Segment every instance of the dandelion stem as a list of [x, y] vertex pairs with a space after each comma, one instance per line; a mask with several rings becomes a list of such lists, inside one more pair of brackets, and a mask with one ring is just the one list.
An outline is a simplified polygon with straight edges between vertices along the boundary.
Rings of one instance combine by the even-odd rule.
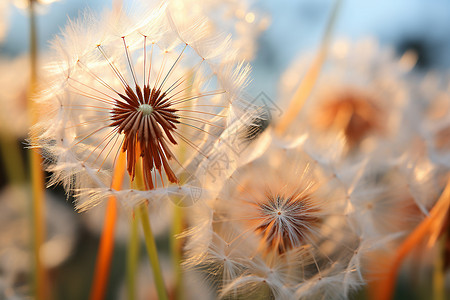
[[176, 281], [175, 300], [182, 300], [184, 295], [183, 290], [183, 274], [181, 266], [182, 254], [182, 250], [183, 240], [176, 237], [184, 231], [184, 212], [183, 208], [179, 206], [174, 206], [174, 214], [172, 226], [171, 239], [171, 245], [172, 257], [174, 265], [175, 271]]
[[282, 135], [295, 119], [301, 110], [304, 104], [310, 95], [319, 75], [323, 64], [326, 58], [332, 31], [335, 24], [340, 6], [341, 6], [342, 0], [336, 0], [335, 4], [332, 9], [332, 12], [327, 24], [320, 48], [314, 61], [301, 82], [292, 99], [284, 117], [280, 121], [276, 128], [276, 132], [280, 135]]
[[139, 260], [139, 244], [140, 244], [138, 227], [139, 219], [139, 214], [134, 214], [131, 222], [131, 226], [130, 235], [127, 252], [127, 286], [128, 300], [132, 300], [136, 299], [136, 276], [137, 268]]
[[41, 168], [41, 158], [39, 154], [36, 150], [32, 150], [30, 154], [32, 189], [32, 227], [34, 243], [33, 247], [35, 268], [34, 273], [35, 299], [47, 299], [47, 286], [46, 273], [39, 254], [45, 239], [45, 213], [44, 183], [43, 174]]
[[[49, 299], [48, 294], [46, 273], [39, 254], [45, 239], [45, 218], [44, 179], [43, 172], [41, 167], [42, 159], [39, 152], [36, 149], [29, 151], [29, 160], [31, 173], [32, 199], [31, 209], [32, 213], [32, 224], [34, 271], [33, 275], [35, 299]], [[37, 29], [35, 9], [35, 0], [29, 0], [30, 40], [30, 84], [27, 102], [27, 108], [30, 116], [31, 124], [34, 125], [37, 121], [37, 116], [34, 111], [34, 104], [32, 100], [37, 86], [37, 61], [38, 57], [37, 40]], [[31, 138], [33, 143], [33, 136]]]
[[[111, 196], [108, 201], [106, 210], [103, 230], [98, 251], [94, 277], [91, 289], [90, 299], [93, 300], [103, 299], [105, 295], [114, 247], [114, 235], [117, 216], [117, 201], [115, 197]], [[125, 174], [125, 156], [123, 152], [121, 152], [116, 163], [116, 167], [115, 167], [112, 181], [111, 188], [116, 190], [120, 190]]]
[[428, 236], [428, 241], [427, 246], [430, 247], [434, 245], [447, 221], [448, 221], [450, 213], [450, 178], [443, 192], [438, 200], [430, 212], [429, 216], [424, 219], [400, 246], [392, 260], [391, 266], [387, 273], [379, 283], [379, 288], [376, 289], [372, 295], [373, 299], [392, 299], [398, 273], [402, 263], [407, 254], [421, 243]]
[[[151, 227], [148, 213], [147, 204], [144, 203], [138, 206], [135, 210], [135, 212], [138, 216], [141, 222], [144, 235], [147, 252], [153, 272], [154, 281], [156, 286], [157, 293], [160, 300], [168, 300], [167, 292], [165, 287], [163, 278], [159, 262], [157, 249], [155, 239]], [[136, 163], [136, 175], [134, 181], [131, 182], [133, 188], [140, 190], [145, 190], [145, 186], [143, 174], [142, 164], [142, 160], [143, 159], [139, 158]]]
[[[183, 232], [184, 228], [184, 216], [185, 218], [184, 209], [180, 206], [175, 204], [172, 225], [172, 230], [170, 239], [170, 243], [172, 255], [172, 260], [174, 268], [175, 276], [175, 300], [180, 300], [184, 299], [183, 282], [183, 272], [181, 266], [182, 259], [182, 255], [183, 239], [177, 237]], [[180, 145], [179, 150], [178, 156], [181, 161], [185, 160], [186, 150], [186, 145]], [[192, 73], [187, 79], [191, 82], [195, 79]], [[187, 92], [191, 95], [192, 91], [190, 87]], [[187, 108], [192, 108], [192, 102]]]
[[168, 298], [164, 283], [162, 274], [159, 262], [155, 240], [152, 232], [149, 219], [148, 212], [146, 204], [141, 204], [137, 209], [140, 218], [142, 223], [147, 251], [153, 271], [154, 279], [159, 299], [162, 300], [167, 300]]

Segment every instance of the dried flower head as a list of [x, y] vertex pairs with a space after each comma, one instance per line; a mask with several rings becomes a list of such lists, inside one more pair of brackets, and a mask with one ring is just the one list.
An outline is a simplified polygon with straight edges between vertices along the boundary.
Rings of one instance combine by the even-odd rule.
[[[398, 137], [398, 130], [410, 130], [400, 125], [404, 106], [408, 99], [406, 75], [412, 67], [403, 60], [396, 58], [390, 49], [382, 49], [373, 40], [364, 40], [352, 43], [341, 39], [332, 46], [321, 74], [316, 83], [311, 95], [303, 108], [303, 113], [298, 122], [292, 126], [290, 135], [294, 135], [300, 126], [303, 132], [309, 132], [310, 141], [315, 143], [325, 152], [332, 147], [340, 149], [341, 154], [335, 155], [340, 156], [352, 153], [370, 152], [375, 147], [377, 140], [392, 140]], [[299, 59], [283, 75], [280, 86], [281, 97], [285, 102], [290, 100], [310, 63], [311, 59], [306, 55]]]
[[354, 177], [349, 197], [353, 207], [353, 215], [365, 237], [381, 239], [394, 236], [398, 237], [413, 230], [428, 213], [438, 197], [440, 189], [436, 181], [435, 167], [425, 157], [410, 153], [406, 153], [396, 160], [394, 157], [381, 159], [374, 157], [368, 158], [364, 164], [360, 165], [359, 176]]
[[[335, 294], [345, 295], [349, 289], [361, 282], [358, 278], [359, 266], [357, 253], [361, 246], [361, 241], [357, 233], [349, 226], [350, 220], [346, 212], [350, 206], [345, 190], [329, 171], [323, 168], [299, 147], [290, 149], [270, 147], [261, 157], [237, 169], [227, 182], [218, 198], [208, 204], [210, 208], [210, 222], [202, 221], [189, 232], [190, 240], [187, 246], [188, 252], [187, 265], [206, 268], [221, 288], [221, 296], [238, 295], [253, 295], [260, 297], [274, 297], [278, 299], [289, 299], [307, 295], [319, 297], [325, 295], [335, 288], [334, 284], [322, 285], [318, 282], [341, 281], [341, 290], [335, 290]], [[304, 286], [311, 286], [306, 291]]]
[[[238, 97], [240, 89], [245, 86], [248, 69], [236, 64], [234, 55], [229, 50], [230, 39], [216, 34], [205, 19], [177, 19], [164, 5], [154, 10], [140, 9], [135, 13], [114, 12], [101, 18], [87, 14], [83, 19], [68, 26], [62, 36], [53, 41], [58, 54], [53, 64], [48, 67], [55, 77], [54, 84], [39, 100], [44, 110], [43, 119], [35, 130], [40, 133], [39, 140], [48, 155], [53, 161], [49, 170], [55, 172], [54, 181], [61, 181], [70, 186], [80, 187], [93, 184], [100, 188], [109, 188], [105, 175], [114, 167], [120, 152], [126, 152], [127, 170], [131, 180], [135, 177], [141, 162], [145, 186], [149, 190], [172, 183], [178, 183], [180, 179], [176, 172], [182, 172], [195, 155], [207, 156], [207, 145], [215, 141], [231, 119], [231, 103]], [[87, 176], [90, 183], [81, 185], [71, 180], [73, 174]]]

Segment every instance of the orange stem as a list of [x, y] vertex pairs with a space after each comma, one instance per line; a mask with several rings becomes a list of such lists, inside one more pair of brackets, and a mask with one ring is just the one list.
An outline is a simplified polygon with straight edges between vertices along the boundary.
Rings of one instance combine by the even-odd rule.
[[321, 69], [326, 58], [333, 28], [336, 21], [339, 9], [342, 1], [340, 0], [336, 0], [332, 10], [330, 18], [327, 24], [320, 48], [316, 56], [314, 61], [308, 70], [304, 78], [301, 82], [294, 95], [285, 114], [276, 127], [276, 131], [279, 135], [283, 134], [296, 118], [310, 95], [320, 74]]
[[[114, 242], [115, 226], [117, 218], [117, 201], [115, 197], [111, 196], [108, 201], [106, 211], [103, 230], [99, 246], [95, 270], [94, 278], [91, 290], [90, 299], [93, 300], [97, 300], [104, 299], [114, 249]], [[112, 181], [111, 188], [115, 190], [120, 190], [122, 185], [125, 173], [125, 156], [123, 152], [120, 153], [114, 172]]]
[[[36, 300], [42, 300], [51, 298], [49, 288], [49, 284], [46, 271], [40, 256], [40, 252], [45, 240], [45, 199], [44, 176], [42, 168], [42, 159], [38, 150], [34, 149], [29, 151], [29, 162], [31, 175], [32, 197], [31, 201], [32, 219], [33, 249], [34, 271], [34, 295]], [[38, 80], [38, 51], [37, 28], [35, 6], [35, 0], [29, 0], [30, 40], [30, 76], [29, 93], [27, 99], [27, 109], [32, 125], [36, 124], [38, 118], [33, 100], [36, 91]], [[35, 137], [33, 134], [30, 140], [34, 141]]]
[[400, 246], [392, 260], [391, 266], [385, 277], [375, 285], [379, 288], [373, 289], [372, 299], [392, 299], [399, 270], [404, 259], [408, 253], [419, 245], [427, 237], [429, 237], [427, 246], [430, 247], [435, 243], [445, 224], [450, 212], [450, 179], [449, 179], [445, 188], [439, 199], [431, 211], [428, 217], [424, 219]]

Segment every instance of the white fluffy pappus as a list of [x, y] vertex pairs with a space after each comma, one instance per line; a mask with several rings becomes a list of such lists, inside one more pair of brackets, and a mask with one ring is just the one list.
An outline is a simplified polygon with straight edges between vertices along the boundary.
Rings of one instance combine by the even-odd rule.
[[[230, 39], [215, 32], [206, 19], [184, 20], [172, 15], [166, 4], [153, 9], [136, 8], [97, 15], [86, 13], [79, 20], [71, 22], [53, 44], [56, 52], [53, 62], [46, 67], [52, 83], [36, 100], [41, 112], [40, 122], [34, 128], [32, 133], [47, 159], [47, 169], [53, 173], [51, 184], [62, 182], [66, 189], [78, 196], [78, 209], [85, 210], [97, 205], [113, 193], [127, 205], [134, 206], [138, 201], [130, 200], [119, 192], [111, 189], [111, 172], [114, 168], [121, 152], [125, 152], [129, 179], [136, 176], [136, 164], [141, 160], [146, 191], [136, 192], [144, 199], [151, 201], [168, 192], [165, 188], [172, 183], [182, 187], [186, 180], [182, 174], [192, 170], [186, 167], [198, 156], [208, 160], [208, 152], [226, 126], [237, 118], [233, 104], [239, 102], [240, 91], [247, 85], [248, 67], [236, 61], [235, 55], [230, 46]], [[129, 195], [130, 187], [124, 183], [125, 194]]]
[[218, 285], [221, 297], [244, 295], [253, 295], [257, 297], [274, 297], [278, 299], [306, 299], [310, 297], [328, 299], [339, 296], [345, 298], [348, 293], [363, 282], [359, 271], [361, 250], [365, 250], [357, 233], [351, 225], [352, 221], [347, 213], [350, 204], [345, 190], [335, 178], [333, 174], [327, 171], [297, 146], [291, 149], [271, 147], [260, 158], [240, 167], [236, 171], [227, 181], [218, 197], [201, 207], [200, 213], [191, 217], [200, 220], [186, 233], [188, 237], [186, 266], [206, 271], [208, 278]]
[[[395, 57], [393, 49], [380, 47], [375, 41], [368, 39], [355, 42], [351, 42], [342, 39], [335, 42], [331, 47], [328, 55], [310, 96], [306, 102], [298, 119], [288, 131], [286, 138], [296, 138], [298, 131], [309, 132], [308, 143], [313, 144], [315, 151], [332, 160], [339, 160], [346, 157], [364, 157], [376, 147], [378, 143], [397, 139], [401, 135], [409, 136], [412, 128], [402, 124], [402, 113], [409, 100], [408, 83], [407, 75], [412, 67], [410, 63]], [[311, 63], [312, 54], [307, 54], [294, 61], [291, 66], [282, 76], [279, 86], [280, 107], [285, 107], [292, 98], [299, 84]]]

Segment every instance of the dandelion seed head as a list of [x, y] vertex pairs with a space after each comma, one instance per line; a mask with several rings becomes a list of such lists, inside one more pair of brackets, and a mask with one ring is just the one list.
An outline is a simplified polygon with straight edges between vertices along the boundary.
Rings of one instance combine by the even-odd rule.
[[[249, 69], [241, 63], [237, 63], [234, 51], [230, 51], [230, 39], [212, 30], [207, 20], [203, 18], [188, 20], [173, 16], [165, 4], [153, 10], [139, 9], [122, 10], [100, 16], [86, 12], [78, 21], [72, 21], [58, 38], [53, 42], [56, 52], [52, 63], [46, 67], [52, 84], [39, 97], [41, 120], [35, 129], [37, 144], [50, 156], [48, 170], [54, 172], [52, 183], [63, 181], [67, 189], [86, 196], [85, 188], [102, 189], [109, 188], [111, 183], [111, 171], [115, 168], [119, 156], [125, 153], [128, 178], [133, 179], [136, 175], [138, 165], [142, 163], [142, 170], [146, 190], [154, 190], [175, 183], [181, 184], [179, 174], [193, 171], [187, 168], [194, 158], [207, 157], [209, 145], [214, 143], [230, 121], [231, 104], [239, 101], [239, 93], [245, 86]], [[94, 197], [77, 206], [86, 209], [99, 204], [98, 200], [105, 197]], [[130, 188], [125, 182], [123, 188]]]
[[[301, 287], [322, 278], [326, 281], [346, 279], [342, 292], [357, 285], [356, 272], [349, 274], [350, 269], [359, 270], [360, 266], [353, 260], [360, 241], [358, 235], [349, 225], [350, 221], [346, 212], [350, 204], [343, 187], [332, 173], [317, 163], [298, 146], [290, 148], [279, 148], [272, 146], [267, 149], [262, 156], [238, 168], [226, 182], [217, 199], [207, 203], [211, 211], [211, 224], [203, 222], [196, 230], [191, 232], [188, 244], [188, 265], [206, 269], [209, 275], [217, 281], [223, 297], [246, 295], [258, 289], [260, 297], [279, 297], [289, 299], [295, 294], [320, 296], [330, 292], [325, 285], [318, 285], [310, 290], [302, 291]], [[201, 241], [203, 246], [196, 249], [195, 242]]]
[[314, 215], [313, 209], [308, 201], [308, 195], [301, 195], [301, 193], [290, 195], [267, 195], [267, 202], [258, 203], [259, 214], [260, 214], [259, 220], [253, 221], [255, 228], [255, 232], [261, 235], [268, 249], [277, 249], [280, 254], [291, 248], [307, 243], [307, 236], [309, 231], [320, 224], [320, 218]]
[[[396, 58], [390, 48], [381, 48], [374, 40], [366, 39], [355, 42], [343, 40], [338, 41], [330, 47], [330, 52], [323, 70], [302, 110], [301, 116], [288, 132], [287, 138], [294, 138], [298, 128], [309, 133], [309, 143], [314, 144], [314, 148], [324, 156], [334, 157], [329, 149], [333, 149], [335, 159], [370, 152], [379, 145], [378, 141], [394, 141], [400, 137], [403, 142], [411, 134], [409, 126], [402, 126], [402, 110], [405, 106], [409, 98], [406, 76], [410, 69], [406, 70], [403, 66], [400, 58]], [[310, 63], [311, 59], [303, 54], [285, 73], [280, 82], [280, 98], [290, 102]]]
[[[282, 151], [277, 155], [285, 155], [284, 159], [269, 158], [269, 165], [260, 159], [244, 167], [234, 176], [232, 181], [236, 183], [234, 187], [234, 192], [226, 197], [232, 204], [227, 212], [231, 219], [237, 220], [245, 230], [251, 232], [258, 237], [260, 250], [264, 253], [269, 254], [274, 252], [281, 254], [293, 248], [307, 245], [314, 240], [321, 230], [323, 219], [329, 212], [324, 203], [327, 201], [325, 194], [321, 194], [319, 187], [321, 185], [317, 179], [321, 177], [311, 161], [300, 159], [292, 154], [292, 150]], [[290, 161], [292, 168], [281, 167], [281, 161]], [[267, 174], [260, 180], [256, 180], [256, 174]], [[272, 170], [269, 174], [266, 169]]]

